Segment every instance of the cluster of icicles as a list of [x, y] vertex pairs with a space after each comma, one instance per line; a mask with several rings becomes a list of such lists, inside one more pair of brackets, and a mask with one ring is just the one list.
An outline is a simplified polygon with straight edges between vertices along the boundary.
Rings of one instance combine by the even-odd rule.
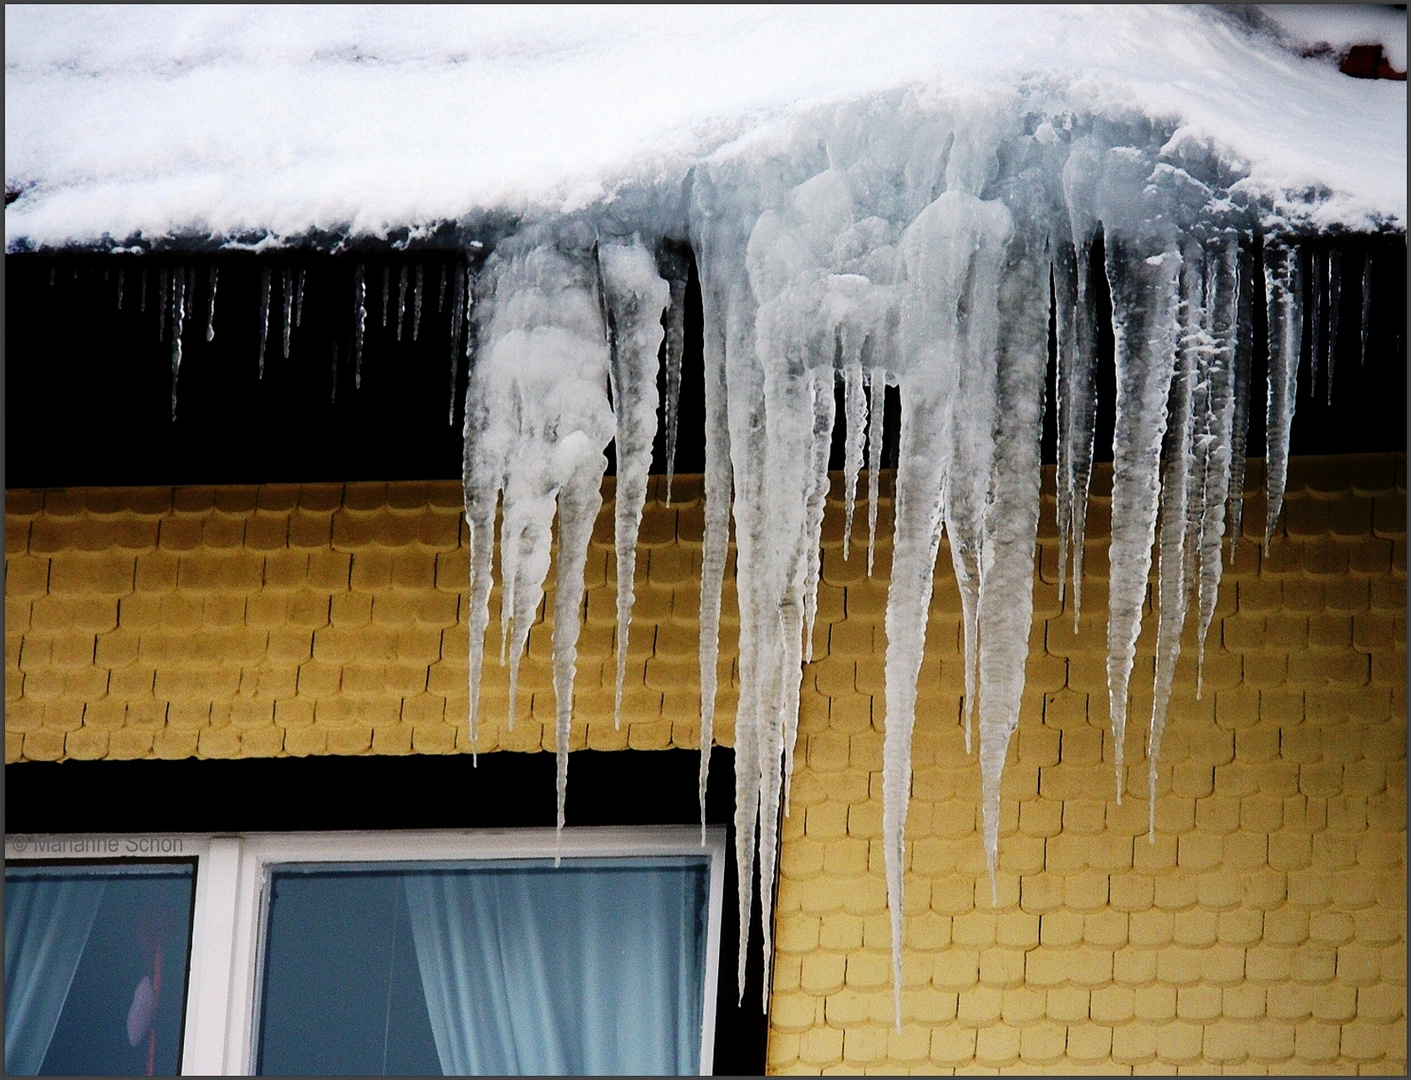
[[[1120, 801], [1128, 688], [1160, 519], [1156, 696], [1147, 739], [1152, 789], [1183, 624], [1194, 605], [1202, 647], [1215, 610], [1224, 531], [1240, 532], [1256, 287], [1267, 297], [1269, 350], [1266, 546], [1281, 509], [1302, 325], [1301, 251], [1232, 195], [1233, 181], [1199, 148], [1185, 156], [1154, 129], [972, 108], [843, 110], [799, 132], [787, 152], [740, 152], [696, 167], [689, 184], [685, 226], [699, 269], [704, 319], [705, 517], [700, 609], [702, 813], [715, 707], [722, 588], [733, 512], [739, 604], [739, 703], [734, 727], [741, 992], [757, 850], [767, 987], [779, 814], [788, 812], [803, 665], [811, 659], [829, 453], [835, 423], [846, 423], [844, 559], [849, 555], [858, 475], [868, 466], [868, 571], [873, 567], [884, 387], [898, 387], [901, 407], [891, 579], [886, 613], [884, 842], [899, 1023], [904, 844], [917, 690], [937, 555], [946, 534], [963, 605], [966, 746], [978, 713], [984, 843], [994, 890], [1001, 769], [1019, 712], [1030, 633], [1050, 315], [1056, 320], [1060, 578], [1069, 576], [1077, 627], [1096, 414], [1094, 271], [1110, 285], [1117, 382], [1108, 626], [1108, 682]], [[686, 271], [648, 230], [610, 232], [587, 216], [528, 229], [498, 246], [475, 281], [478, 339], [465, 406], [465, 504], [470, 536], [470, 727], [476, 738], [498, 505], [501, 561], [501, 660], [509, 660], [510, 724], [516, 711], [517, 667], [543, 594], [556, 511], [559, 551], [553, 613], [553, 679], [557, 702], [558, 822], [563, 823], [576, 650], [588, 543], [600, 507], [606, 443], [616, 439], [617, 675], [619, 723], [636, 547], [656, 426], [659, 351], [666, 361], [668, 445], [674, 446]], [[1339, 310], [1340, 262], [1316, 255], [1317, 295]], [[843, 418], [835, 417], [835, 384], [842, 383]], [[1103, 264], [1089, 265], [1100, 234]]]
[[[196, 305], [197, 283], [195, 266], [162, 267], [157, 274], [155, 299], [159, 341], [171, 340], [171, 419], [176, 421], [180, 370], [183, 358], [183, 337]], [[282, 356], [289, 360], [293, 330], [302, 325], [307, 271], [287, 266], [281, 268], [282, 290], [277, 293], [271, 268], [267, 266], [261, 272], [257, 369], [259, 378], [264, 378], [266, 352], [270, 337], [272, 304], [282, 299]], [[470, 352], [472, 328], [470, 321], [471, 303], [469, 266], [461, 260], [440, 263], [437, 311], [444, 311], [449, 284], [452, 298], [450, 329], [450, 392], [447, 423], [454, 423], [461, 354]], [[406, 328], [413, 342], [420, 337], [425, 287], [425, 263], [403, 262], [398, 268], [394, 322], [396, 341], [401, 342]], [[355, 388], [360, 389], [368, 308], [366, 266], [359, 262], [354, 269], [351, 346]], [[219, 286], [219, 267], [210, 266], [205, 305], [205, 341], [215, 340], [216, 303]], [[381, 279], [381, 326], [387, 328], [392, 289], [392, 264], [383, 263]], [[338, 343], [333, 341], [331, 357], [331, 400], [336, 402], [338, 379]], [[141, 270], [138, 289], [140, 311], [146, 312], [149, 287], [147, 269]], [[122, 311], [126, 294], [126, 267], [117, 273], [117, 308]], [[51, 270], [50, 285], [56, 283]]]
[[[553, 632], [558, 824], [563, 827], [576, 657], [588, 546], [600, 508], [608, 442], [616, 452], [617, 721], [620, 725], [636, 551], [659, 412], [665, 413], [668, 502], [677, 431], [689, 241], [698, 267], [704, 320], [705, 510], [700, 610], [702, 824], [716, 701], [721, 605], [733, 515], [739, 607], [739, 701], [734, 726], [741, 995], [758, 853], [767, 1000], [780, 813], [788, 814], [803, 666], [811, 660], [832, 430], [845, 424], [843, 559], [850, 555], [859, 474], [867, 471], [867, 573], [873, 572], [885, 388], [896, 387], [901, 405], [886, 632], [883, 836], [898, 1024], [905, 830], [917, 696], [935, 568], [944, 535], [962, 600], [966, 752], [978, 716], [984, 841], [993, 897], [1002, 765], [1018, 720], [1030, 636], [1044, 409], [1056, 413], [1060, 598], [1068, 588], [1077, 630], [1097, 411], [1098, 274], [1109, 290], [1117, 383], [1108, 600], [1108, 686], [1119, 802], [1131, 676], [1154, 546], [1159, 553], [1155, 685], [1147, 748], [1152, 838], [1157, 763], [1183, 628], [1194, 606], [1201, 668], [1221, 575], [1222, 537], [1240, 535], [1256, 306], [1268, 308], [1266, 550], [1282, 507], [1303, 325], [1303, 266], [1312, 267], [1314, 381], [1322, 359], [1330, 395], [1344, 272], [1338, 251], [1303, 252], [1286, 224], [1242, 192], [1238, 173], [1147, 120], [1111, 121], [1023, 102], [1018, 94], [956, 103], [893, 95], [800, 119], [781, 139], [744, 145], [698, 165], [677, 197], [642, 202], [634, 216], [615, 205], [529, 226], [500, 243], [475, 273], [456, 267], [451, 348], [452, 405], [461, 355], [471, 364], [464, 406], [464, 498], [470, 538], [469, 735], [475, 747], [498, 514], [501, 585], [500, 661], [509, 665], [509, 725], [515, 722], [519, 665], [542, 599], [558, 517]], [[173, 389], [192, 282], [162, 274], [162, 303], [173, 311]], [[284, 355], [302, 307], [304, 278], [283, 273]], [[360, 366], [367, 291], [361, 264], [354, 277], [354, 349]], [[1052, 331], [1057, 338], [1056, 400], [1044, 401]], [[261, 366], [273, 286], [266, 270], [261, 295]], [[1365, 356], [1371, 259], [1360, 267]], [[405, 267], [395, 290], [399, 340], [409, 286]], [[413, 282], [413, 337], [421, 324], [421, 267]], [[666, 403], [658, 402], [658, 368], [664, 357]], [[383, 269], [382, 316], [386, 326], [390, 279]]]

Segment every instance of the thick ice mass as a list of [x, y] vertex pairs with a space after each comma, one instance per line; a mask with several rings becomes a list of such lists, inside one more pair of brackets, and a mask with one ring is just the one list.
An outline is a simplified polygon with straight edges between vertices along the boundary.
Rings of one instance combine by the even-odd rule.
[[[678, 245], [689, 239], [701, 288], [706, 427], [700, 626], [702, 824], [716, 707], [721, 604], [733, 520], [739, 605], [738, 704], [733, 726], [741, 972], [757, 869], [768, 967], [779, 816], [788, 813], [802, 680], [813, 653], [829, 460], [836, 425], [843, 424], [844, 559], [849, 556], [859, 474], [867, 471], [868, 572], [873, 573], [888, 386], [900, 399], [886, 624], [883, 836], [898, 1021], [912, 731], [939, 718], [916, 715], [936, 563], [944, 546], [961, 593], [965, 745], [978, 718], [984, 848], [996, 903], [1003, 761], [1017, 725], [1030, 643], [1044, 409], [1056, 418], [1060, 587], [1077, 625], [1097, 415], [1099, 339], [1109, 332], [1115, 349], [1116, 407], [1107, 625], [1109, 706], [1117, 799], [1124, 795], [1126, 724], [1154, 549], [1158, 551], [1156, 668], [1146, 754], [1152, 835], [1159, 754], [1188, 612], [1195, 608], [1198, 680], [1218, 598], [1223, 537], [1240, 533], [1257, 302], [1267, 302], [1270, 344], [1267, 536], [1272, 539], [1282, 497], [1302, 322], [1299, 241], [1278, 213], [1240, 188], [1241, 173], [1152, 120], [1091, 115], [1043, 91], [972, 97], [899, 93], [816, 112], [775, 134], [704, 161], [692, 175], [682, 211], [638, 219], [635, 235], [622, 237], [620, 212], [551, 218], [501, 243], [484, 266], [473, 317], [479, 344], [466, 398], [465, 493], [471, 540], [470, 737], [474, 744], [489, 606], [496, 508], [501, 512], [502, 643], [515, 711], [518, 664], [542, 597], [556, 505], [560, 548], [553, 620], [560, 825], [583, 568], [608, 439], [616, 439], [617, 713], [620, 720], [638, 535], [659, 412], [665, 414], [668, 471], [675, 442], [686, 268]], [[1338, 296], [1341, 256], [1327, 255], [1323, 301]], [[665, 361], [666, 403], [657, 407], [658, 363]], [[1055, 398], [1045, 401], [1051, 347]]]

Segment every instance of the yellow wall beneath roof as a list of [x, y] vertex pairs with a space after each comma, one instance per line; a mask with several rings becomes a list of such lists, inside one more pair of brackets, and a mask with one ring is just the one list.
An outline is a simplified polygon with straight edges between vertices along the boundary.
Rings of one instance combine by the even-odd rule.
[[[892, 1031], [880, 834], [882, 627], [889, 545], [880, 543], [878, 576], [868, 581], [860, 547], [841, 560], [841, 504], [829, 503], [814, 663], [805, 671], [797, 773], [782, 845], [770, 1062], [773, 1071], [1080, 1071], [1405, 1071], [1405, 458], [1388, 455], [1296, 460], [1285, 524], [1268, 559], [1246, 541], [1226, 578], [1207, 654], [1204, 700], [1194, 699], [1193, 637], [1187, 633], [1159, 775], [1157, 843], [1146, 843], [1145, 759], [1140, 729], [1127, 737], [1130, 797], [1116, 806], [1105, 701], [1106, 499], [1095, 499], [1082, 633], [1057, 601], [1052, 500], [1046, 500], [1026, 701], [1004, 778], [999, 909], [991, 909], [978, 830], [978, 767], [961, 740], [958, 601], [943, 551], [922, 677], [909, 829], [903, 1031]], [[456, 483], [8, 491], [6, 511], [6, 760], [455, 752], [465, 745], [465, 550]], [[579, 669], [575, 749], [697, 745], [696, 623], [702, 518], [698, 480], [681, 477], [671, 509], [656, 486], [644, 523], [623, 730], [612, 728], [614, 581], [607, 509], [594, 539]], [[552, 747], [553, 707], [545, 624], [532, 631], [516, 729], [507, 730], [505, 674], [488, 663], [482, 750]], [[1137, 660], [1134, 728], [1150, 708], [1152, 628], [1148, 619]], [[735, 616], [728, 603], [722, 646], [722, 714], [731, 716]], [[1255, 465], [1245, 533], [1263, 529]]]

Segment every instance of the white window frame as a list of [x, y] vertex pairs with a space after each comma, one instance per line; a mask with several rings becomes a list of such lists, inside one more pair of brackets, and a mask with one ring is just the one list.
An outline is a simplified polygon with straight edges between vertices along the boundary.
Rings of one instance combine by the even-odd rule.
[[[181, 1066], [182, 1075], [248, 1075], [255, 1062], [256, 1014], [271, 870], [281, 864], [536, 860], [551, 858], [621, 858], [663, 856], [705, 856], [709, 859], [706, 959], [700, 1055], [701, 1076], [712, 1074], [727, 837], [722, 826], [708, 828], [704, 848], [698, 826], [628, 826], [565, 829], [560, 837], [554, 829], [432, 830], [217, 834], [173, 834], [6, 836], [6, 859], [103, 859], [116, 857], [196, 858], [192, 938]], [[78, 846], [96, 839], [113, 842], [112, 854], [89, 853]]]

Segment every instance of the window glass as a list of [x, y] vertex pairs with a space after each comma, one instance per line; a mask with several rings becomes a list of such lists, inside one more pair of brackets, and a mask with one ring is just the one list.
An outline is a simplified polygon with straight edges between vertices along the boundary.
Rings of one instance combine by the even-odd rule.
[[13, 1074], [104, 1075], [173, 1075], [179, 1072], [194, 889], [194, 866], [189, 863], [7, 865], [5, 881], [5, 980], [6, 1072]]
[[256, 1066], [263, 1074], [665, 1074], [698, 1072], [706, 967], [708, 860], [691, 857], [565, 860], [560, 867], [543, 862], [274, 865], [267, 883], [267, 915]]

